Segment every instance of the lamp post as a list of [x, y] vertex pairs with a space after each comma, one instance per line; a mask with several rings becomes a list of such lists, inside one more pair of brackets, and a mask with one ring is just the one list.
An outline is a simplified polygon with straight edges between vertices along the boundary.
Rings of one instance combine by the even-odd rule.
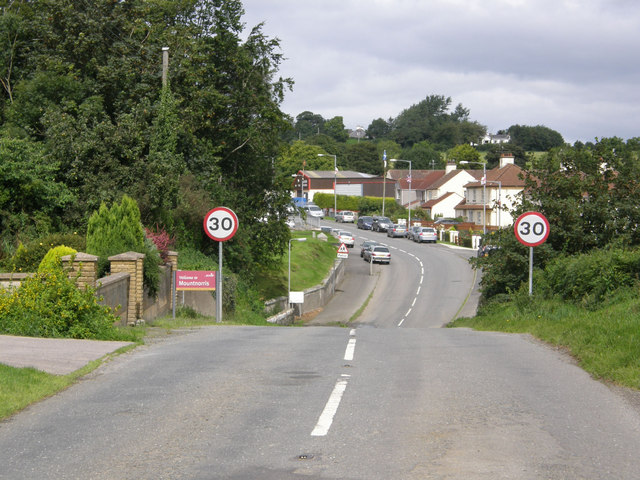
[[465, 164], [481, 164], [483, 167], [483, 177], [482, 181], [483, 189], [483, 235], [486, 235], [486, 180], [487, 182], [486, 173], [486, 162], [465, 161], [463, 160], [458, 163]]
[[301, 238], [293, 238], [289, 239], [288, 244], [288, 297], [288, 303], [290, 304], [291, 281], [290, 282], [291, 276], [291, 243], [292, 241], [303, 242], [307, 240], [307, 238], [303, 237], [299, 237]]
[[319, 157], [325, 157], [323, 156], [333, 157], [334, 159], [334, 219], [335, 219], [337, 211], [337, 198], [336, 194], [337, 180], [337, 157], [336, 155], [326, 154], [318, 154]]
[[[411, 228], [411, 207], [412, 193], [411, 195], [412, 189], [412, 163], [410, 160], [394, 159], [390, 159], [390, 162], [405, 162], [409, 163], [409, 190], [410, 194], [408, 212], [408, 222], [407, 229]], [[401, 202], [402, 204], [402, 200], [401, 198]]]
[[499, 228], [502, 228], [501, 221], [501, 206], [502, 208], [501, 201], [501, 186], [502, 182], [500, 181], [491, 181], [488, 183], [494, 184], [498, 184], [499, 188], [498, 197], [498, 213], [497, 224]]

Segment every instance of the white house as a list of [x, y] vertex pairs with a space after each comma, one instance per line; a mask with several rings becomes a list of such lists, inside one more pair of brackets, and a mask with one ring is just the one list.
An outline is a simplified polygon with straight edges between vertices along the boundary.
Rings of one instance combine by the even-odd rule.
[[[489, 227], [509, 227], [514, 220], [509, 212], [520, 201], [520, 197], [525, 185], [521, 168], [514, 164], [514, 156], [503, 154], [500, 161], [500, 166], [486, 172], [487, 176], [486, 182], [482, 179], [468, 183], [465, 187], [464, 199], [455, 207], [456, 217], [461, 217], [478, 225], [485, 225]], [[486, 223], [482, 214], [486, 213]], [[486, 192], [486, 202], [484, 196]]]

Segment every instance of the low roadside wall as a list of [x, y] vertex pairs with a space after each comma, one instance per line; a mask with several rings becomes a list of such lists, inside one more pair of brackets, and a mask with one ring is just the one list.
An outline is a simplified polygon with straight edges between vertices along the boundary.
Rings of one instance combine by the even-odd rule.
[[96, 295], [100, 304], [111, 307], [114, 314], [120, 318], [120, 325], [127, 325], [128, 318], [126, 305], [128, 305], [129, 290], [130, 274], [123, 272], [104, 277], [98, 280], [98, 286], [96, 289]]
[[341, 259], [337, 259], [334, 264], [330, 272], [320, 285], [309, 288], [304, 291], [304, 303], [298, 304], [294, 304], [292, 308], [288, 308], [288, 297], [281, 297], [265, 302], [265, 308], [271, 311], [277, 311], [281, 308], [281, 312], [267, 319], [271, 323], [275, 323], [283, 325], [288, 325], [293, 324], [294, 318], [323, 307], [328, 303], [335, 293], [337, 287], [344, 277], [344, 271], [346, 263]]

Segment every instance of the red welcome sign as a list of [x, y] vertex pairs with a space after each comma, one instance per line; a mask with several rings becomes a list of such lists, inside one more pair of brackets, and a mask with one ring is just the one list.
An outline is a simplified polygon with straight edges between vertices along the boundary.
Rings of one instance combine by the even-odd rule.
[[176, 290], [180, 291], [191, 290], [216, 290], [216, 271], [176, 271]]

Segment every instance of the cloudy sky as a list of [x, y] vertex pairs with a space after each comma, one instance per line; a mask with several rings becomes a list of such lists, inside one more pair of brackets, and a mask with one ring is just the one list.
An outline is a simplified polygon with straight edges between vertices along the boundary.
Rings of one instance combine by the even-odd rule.
[[544, 125], [560, 132], [567, 142], [616, 136], [626, 139], [640, 136], [640, 0], [243, 0], [247, 28], [264, 21], [264, 34], [281, 39], [282, 54], [287, 58], [280, 70], [281, 75], [293, 78], [295, 84], [282, 106], [283, 111], [293, 116], [307, 110], [320, 114], [326, 119], [341, 115], [347, 128], [367, 127], [373, 119], [396, 117], [405, 109], [433, 94], [451, 97], [453, 107], [459, 103], [470, 110], [470, 119], [485, 125], [491, 134], [514, 125]]

